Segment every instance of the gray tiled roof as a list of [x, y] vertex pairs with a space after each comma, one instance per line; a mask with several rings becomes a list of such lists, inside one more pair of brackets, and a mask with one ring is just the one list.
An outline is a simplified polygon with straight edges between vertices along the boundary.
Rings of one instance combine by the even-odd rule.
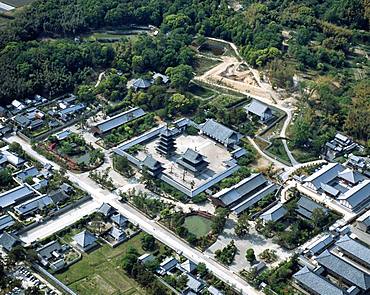
[[261, 117], [267, 112], [271, 112], [271, 110], [267, 105], [263, 103], [258, 100], [253, 99], [251, 103], [245, 107], [247, 111], [252, 113]]
[[370, 180], [365, 180], [353, 187], [338, 197], [338, 200], [346, 206], [349, 205], [352, 209], [356, 209], [360, 206], [362, 205], [366, 205], [370, 200]]
[[74, 113], [78, 112], [84, 109], [85, 109], [85, 105], [82, 103], [78, 103], [80, 104], [70, 106], [70, 107], [64, 109], [59, 111], [58, 114], [61, 116], [67, 116]]
[[189, 274], [186, 274], [188, 279], [187, 283], [187, 287], [191, 289], [192, 290], [197, 293], [204, 287], [204, 283], [200, 280], [196, 278], [192, 275], [188, 273]]
[[93, 234], [86, 230], [83, 231], [79, 233], [74, 236], [74, 240], [77, 244], [83, 248], [85, 248], [95, 244], [96, 240], [96, 238]]
[[25, 215], [30, 214], [39, 209], [41, 210], [42, 209], [47, 206], [51, 204], [53, 204], [53, 202], [49, 196], [39, 196], [35, 198], [27, 201], [19, 205], [14, 207], [15, 212], [16, 212], [21, 215]]
[[34, 191], [32, 190], [27, 186], [20, 186], [8, 191], [1, 194], [0, 195], [0, 206], [1, 208], [5, 208], [16, 203], [20, 200], [34, 194]]
[[113, 226], [110, 231], [109, 233], [114, 239], [118, 241], [122, 241], [126, 239], [126, 234], [122, 229], [115, 226]]
[[25, 170], [18, 172], [16, 175], [15, 173], [15, 177], [19, 179], [23, 182], [29, 177], [34, 177], [38, 175], [39, 173], [38, 169], [35, 167], [31, 167], [24, 169]]
[[20, 242], [19, 241], [18, 238], [13, 235], [6, 232], [4, 232], [4, 233], [0, 235], [0, 246], [3, 248], [8, 251], [11, 251], [16, 244]]
[[137, 88], [145, 89], [146, 88], [150, 87], [151, 83], [149, 80], [145, 80], [145, 79], [140, 78], [135, 80], [132, 83], [132, 87]]
[[112, 215], [110, 219], [115, 223], [121, 227], [125, 226], [125, 225], [128, 221], [128, 219], [126, 217], [119, 213], [115, 213], [117, 214]]
[[337, 196], [340, 192], [340, 191], [333, 187], [327, 184], [321, 183], [321, 188], [324, 192], [329, 194], [333, 196]]
[[283, 206], [283, 204], [279, 202], [261, 215], [260, 214], [260, 218], [265, 220], [266, 221], [271, 221], [275, 222], [279, 220], [287, 213], [287, 209]]
[[106, 203], [103, 203], [99, 209], [98, 208], [98, 212], [102, 213], [104, 216], [108, 216], [112, 214], [114, 212], [114, 208], [110, 205]]
[[197, 264], [192, 261], [188, 259], [185, 262], [181, 263], [180, 267], [190, 273], [196, 270], [197, 266]]
[[312, 215], [312, 212], [316, 209], [321, 209], [325, 212], [329, 211], [324, 207], [308, 198], [303, 196], [298, 200], [297, 204], [297, 208], [296, 211], [305, 217], [309, 219], [311, 219]]
[[49, 195], [50, 198], [54, 204], [57, 204], [64, 201], [65, 200], [69, 198], [69, 196], [63, 191], [59, 189], [59, 190], [51, 192]]
[[197, 152], [192, 149], [188, 148], [187, 149], [184, 153], [183, 152], [182, 158], [192, 163], [196, 164], [204, 160], [204, 156]]
[[340, 249], [354, 256], [359, 260], [364, 262], [365, 264], [370, 265], [370, 249], [367, 247], [352, 239], [347, 235], [346, 235], [336, 242], [336, 244], [339, 248]]
[[348, 168], [343, 171], [338, 173], [338, 177], [339, 177], [344, 180], [351, 183], [351, 184], [355, 184], [365, 179], [365, 177], [361, 174], [360, 173], [349, 168]]
[[0, 216], [0, 232], [1, 232], [7, 228], [11, 226], [15, 223], [14, 219], [9, 215], [5, 214], [5, 215]]
[[341, 277], [347, 281], [353, 284], [366, 291], [370, 289], [370, 275], [364, 272], [338, 257], [327, 250], [326, 250], [316, 258], [317, 262], [328, 270], [332, 272]]
[[278, 185], [277, 185], [273, 183], [268, 183], [268, 184], [261, 189], [260, 189], [252, 195], [238, 204], [232, 208], [230, 209], [238, 215], [240, 214], [252, 206], [265, 197], [274, 192], [278, 189]]
[[206, 122], [200, 125], [200, 128], [203, 132], [211, 137], [216, 139], [216, 140], [228, 145], [231, 144], [238, 142], [240, 135], [236, 132], [225, 126], [217, 122], [212, 119], [207, 119]]
[[224, 293], [219, 290], [215, 287], [211, 285], [211, 286], [208, 287], [207, 290], [211, 295], [224, 295]]
[[249, 176], [250, 177], [244, 179], [235, 185], [229, 188], [224, 189], [213, 196], [217, 198], [223, 202], [223, 204], [227, 206], [231, 204], [241, 198], [245, 195], [267, 182], [267, 181], [264, 176], [260, 173], [256, 174], [253, 174]]
[[48, 243], [41, 247], [36, 250], [38, 255], [39, 255], [45, 259], [49, 260], [52, 256], [52, 252], [56, 251], [57, 252], [61, 251], [62, 248], [59, 242], [54, 240]]
[[102, 133], [105, 133], [111, 130], [129, 122], [133, 120], [141, 117], [145, 115], [145, 111], [143, 109], [139, 108], [133, 108], [129, 110], [112, 117], [101, 122], [95, 125]]
[[314, 185], [316, 189], [320, 188], [322, 183], [326, 184], [338, 176], [338, 173], [344, 171], [345, 167], [342, 165], [338, 163], [329, 163], [321, 168], [320, 170], [307, 177], [307, 178], [303, 181], [307, 183], [310, 182]]
[[160, 168], [161, 167], [161, 163], [155, 159], [150, 155], [147, 155], [143, 161], [143, 165], [151, 170], [155, 170]]
[[320, 253], [329, 247], [334, 241], [334, 239], [332, 235], [328, 234], [323, 236], [322, 237], [311, 244], [306, 248], [313, 254], [311, 255], [316, 255]]
[[294, 277], [293, 278], [299, 282], [301, 284], [312, 291], [316, 294], [323, 295], [343, 295], [347, 294], [345, 291], [334, 285], [330, 282], [316, 273], [312, 272], [311, 272], [306, 266], [292, 276]]

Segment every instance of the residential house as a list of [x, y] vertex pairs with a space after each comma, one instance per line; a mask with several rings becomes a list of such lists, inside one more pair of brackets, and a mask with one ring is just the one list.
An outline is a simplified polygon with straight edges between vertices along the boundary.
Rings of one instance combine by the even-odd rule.
[[65, 122], [66, 122], [72, 119], [74, 115], [82, 113], [86, 108], [85, 104], [81, 103], [74, 105], [65, 108], [58, 111], [57, 114], [62, 121]]
[[354, 168], [355, 169], [363, 170], [366, 169], [367, 165], [366, 161], [364, 157], [357, 156], [352, 154], [351, 153], [348, 157], [347, 165]]
[[173, 257], [168, 257], [163, 261], [161, 262], [159, 267], [156, 271], [158, 274], [162, 276], [168, 273], [176, 267], [178, 263], [177, 259], [176, 259]]
[[212, 285], [208, 287], [207, 290], [210, 295], [224, 295], [224, 293]]
[[18, 181], [22, 183], [26, 182], [26, 180], [30, 178], [32, 179], [38, 175], [39, 173], [38, 169], [37, 168], [32, 166], [14, 174], [14, 178], [18, 180]]
[[199, 279], [195, 277], [191, 274], [190, 273], [186, 273], [187, 278], [188, 280], [186, 286], [186, 290], [190, 290], [194, 292], [195, 294], [199, 294], [201, 291], [205, 286], [205, 284]]
[[248, 115], [252, 114], [253, 115], [258, 117], [261, 122], [265, 123], [269, 121], [269, 120], [273, 118], [273, 113], [271, 108], [267, 105], [258, 100], [254, 99], [253, 99], [251, 103], [245, 106], [244, 108]]
[[143, 264], [145, 264], [154, 260], [155, 260], [155, 256], [153, 256], [153, 255], [149, 253], [146, 253], [144, 254], [139, 257], [138, 256], [138, 261]]

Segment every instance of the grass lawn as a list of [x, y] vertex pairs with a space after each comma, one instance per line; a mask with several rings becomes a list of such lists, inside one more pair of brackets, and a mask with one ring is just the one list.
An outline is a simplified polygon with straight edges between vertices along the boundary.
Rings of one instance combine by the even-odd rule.
[[197, 75], [201, 75], [203, 74], [220, 63], [220, 61], [204, 57], [197, 56], [196, 58], [195, 56], [195, 66], [194, 68]]
[[184, 226], [189, 232], [193, 234], [198, 238], [207, 235], [211, 230], [211, 225], [212, 223], [211, 219], [203, 217], [203, 216], [196, 215], [192, 215], [187, 217], [186, 217], [184, 222]]
[[[212, 100], [211, 104], [221, 108], [228, 108], [229, 106], [239, 102], [240, 101], [246, 96], [241, 95], [223, 94], [219, 94], [213, 99]], [[246, 102], [244, 103], [247, 103], [247, 99]]]
[[212, 91], [212, 90], [197, 84], [193, 83], [191, 83], [188, 88], [189, 93], [199, 97], [202, 99], [206, 99], [210, 97], [216, 93]]
[[128, 241], [115, 248], [111, 248], [109, 245], [105, 244], [96, 250], [88, 254], [84, 254], [82, 259], [78, 262], [74, 264], [62, 273], [56, 275], [57, 278], [66, 284], [78, 293], [82, 295], [86, 294], [111, 294], [115, 295], [122, 294], [145, 294], [144, 290], [140, 288], [136, 282], [127, 276], [121, 266], [122, 257], [129, 247], [133, 247], [142, 253], [140, 239], [143, 233], [141, 233]]
[[266, 151], [267, 151], [274, 155], [278, 158], [282, 160], [287, 163], [291, 163], [290, 162], [289, 158], [285, 150], [281, 139], [277, 140], [279, 139], [275, 139], [272, 144]]

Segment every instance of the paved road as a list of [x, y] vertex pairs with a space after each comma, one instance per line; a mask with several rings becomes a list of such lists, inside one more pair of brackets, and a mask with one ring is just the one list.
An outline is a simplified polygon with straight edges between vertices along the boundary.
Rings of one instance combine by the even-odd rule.
[[[182, 252], [183, 255], [197, 263], [202, 262], [206, 264], [207, 268], [219, 278], [232, 286], [243, 294], [263, 294], [250, 286], [242, 279], [226, 268], [221, 265], [205, 254], [191, 247], [176, 236], [169, 230], [146, 217], [138, 211], [127, 204], [121, 203], [116, 195], [100, 188], [94, 181], [90, 179], [86, 173], [82, 174], [76, 174], [68, 171], [67, 174], [72, 182], [77, 184], [91, 195], [97, 203], [105, 202], [116, 208], [120, 213], [124, 215], [132, 222], [138, 225], [146, 232], [150, 234], [171, 248], [178, 252]], [[8, 139], [9, 142], [19, 142], [27, 153], [42, 163], [50, 163], [56, 169], [60, 169], [59, 165], [55, 164], [33, 150], [30, 145], [18, 137], [14, 136]], [[37, 232], [41, 237], [44, 226], [38, 231], [35, 230], [32, 235], [32, 239], [37, 239]], [[63, 228], [63, 224], [55, 224], [55, 231]]]
[[27, 244], [30, 244], [35, 241], [43, 239], [76, 222], [83, 217], [95, 211], [100, 207], [101, 203], [96, 202], [94, 199], [90, 201], [86, 202], [75, 208], [51, 220], [20, 235], [20, 239]]

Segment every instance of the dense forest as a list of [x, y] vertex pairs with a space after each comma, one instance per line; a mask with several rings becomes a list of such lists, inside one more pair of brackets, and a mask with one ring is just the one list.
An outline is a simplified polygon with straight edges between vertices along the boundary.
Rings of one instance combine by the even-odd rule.
[[[359, 140], [369, 140], [370, 112], [368, 70], [367, 50], [369, 33], [370, 4], [365, 0], [269, 0], [265, 1], [249, 0], [239, 1], [243, 9], [235, 10], [229, 5], [237, 1], [215, 0], [54, 0], [37, 0], [14, 14], [14, 18], [0, 32], [0, 63], [2, 70], [0, 76], [0, 103], [5, 104], [15, 98], [24, 98], [39, 93], [49, 97], [74, 89], [79, 85], [91, 81], [99, 69], [112, 66], [130, 75], [150, 71], [164, 71], [168, 68], [183, 65], [193, 66], [193, 53], [188, 46], [194, 38], [216, 37], [231, 41], [238, 45], [243, 56], [251, 65], [265, 69], [274, 85], [286, 88], [293, 87], [292, 76], [298, 71], [309, 77], [312, 83], [306, 86], [312, 91], [303, 95], [300, 118], [292, 131], [295, 145], [302, 147], [309, 145], [316, 147], [337, 129], [344, 129]], [[160, 28], [159, 38], [142, 37], [139, 42], [122, 42], [117, 46], [92, 42], [75, 42], [74, 37], [100, 28], [128, 26], [133, 24], [140, 25], [154, 25]], [[355, 79], [353, 64], [362, 69], [363, 77]], [[366, 54], [354, 55], [354, 48], [361, 49]]]

